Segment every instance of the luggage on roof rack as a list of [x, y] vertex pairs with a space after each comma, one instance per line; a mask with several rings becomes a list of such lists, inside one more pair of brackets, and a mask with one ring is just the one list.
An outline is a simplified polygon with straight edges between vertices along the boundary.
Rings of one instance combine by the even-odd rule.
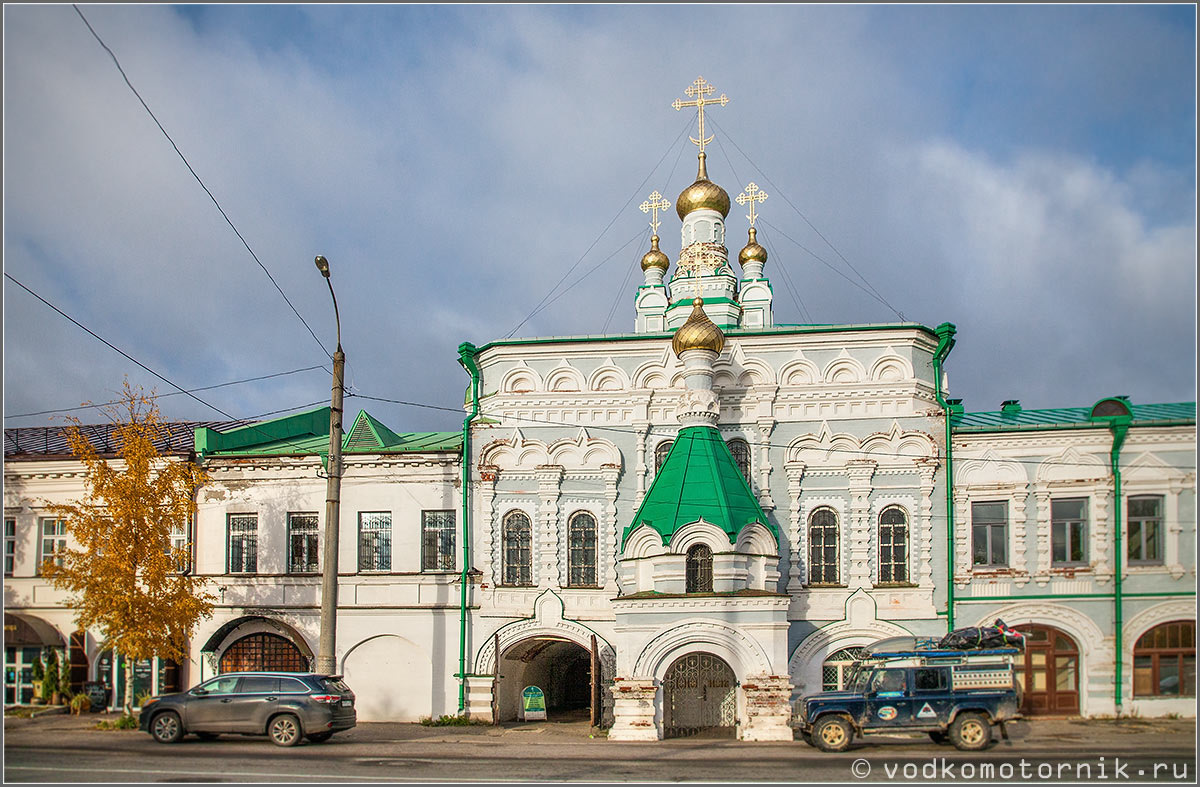
[[962, 628], [950, 632], [937, 643], [938, 648], [948, 650], [979, 650], [1001, 648], [1016, 648], [1023, 653], [1025, 643], [1024, 634], [1006, 625], [998, 618], [992, 626]]

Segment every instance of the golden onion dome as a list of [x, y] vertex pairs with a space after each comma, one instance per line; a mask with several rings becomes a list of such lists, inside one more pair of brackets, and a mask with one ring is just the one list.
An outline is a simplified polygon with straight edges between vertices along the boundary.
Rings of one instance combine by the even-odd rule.
[[665, 272], [668, 268], [670, 262], [668, 256], [659, 250], [659, 237], [655, 234], [652, 238], [652, 249], [642, 257], [641, 264], [642, 271], [645, 271], [651, 268], [659, 268]]
[[749, 239], [747, 244], [740, 252], [738, 258], [740, 264], [743, 268], [749, 261], [757, 261], [765, 263], [768, 255], [766, 249], [756, 242], [756, 229], [752, 226], [749, 230]]
[[693, 311], [686, 322], [675, 332], [672, 342], [672, 348], [677, 356], [688, 350], [702, 349], [720, 353], [724, 345], [725, 337], [720, 328], [709, 319], [703, 308], [703, 299], [697, 297], [693, 301]]
[[699, 156], [699, 169], [696, 181], [682, 191], [676, 202], [677, 214], [681, 220], [693, 211], [706, 208], [718, 211], [724, 218], [728, 216], [730, 209], [730, 199], [728, 193], [722, 188], [708, 179], [705, 164], [705, 153], [701, 152]]

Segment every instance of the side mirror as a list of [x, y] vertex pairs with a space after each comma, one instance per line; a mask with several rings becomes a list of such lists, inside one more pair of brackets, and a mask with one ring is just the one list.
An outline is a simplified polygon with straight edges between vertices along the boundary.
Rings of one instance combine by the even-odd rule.
[[195, 688], [190, 692], [195, 696], [204, 696], [208, 694], [208, 690], [201, 688]]

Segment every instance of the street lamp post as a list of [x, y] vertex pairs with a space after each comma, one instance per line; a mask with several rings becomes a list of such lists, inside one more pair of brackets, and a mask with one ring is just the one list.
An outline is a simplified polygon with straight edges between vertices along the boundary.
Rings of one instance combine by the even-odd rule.
[[331, 395], [330, 436], [327, 475], [327, 494], [322, 563], [322, 585], [319, 642], [316, 669], [318, 673], [331, 674], [336, 673], [336, 620], [337, 598], [341, 461], [344, 356], [340, 339], [340, 322], [336, 300], [330, 279], [329, 262], [322, 256], [316, 256], [316, 266], [327, 281], [332, 298], [337, 326], [337, 345], [333, 358], [333, 378]]

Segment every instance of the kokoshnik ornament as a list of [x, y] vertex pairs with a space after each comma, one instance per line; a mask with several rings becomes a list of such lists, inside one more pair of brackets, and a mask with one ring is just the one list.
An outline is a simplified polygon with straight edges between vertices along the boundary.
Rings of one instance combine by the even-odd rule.
[[719, 244], [699, 242], [690, 245], [681, 250], [679, 260], [677, 264], [677, 270], [685, 272], [690, 275], [705, 275], [714, 273], [726, 264], [726, 256], [727, 250]]

